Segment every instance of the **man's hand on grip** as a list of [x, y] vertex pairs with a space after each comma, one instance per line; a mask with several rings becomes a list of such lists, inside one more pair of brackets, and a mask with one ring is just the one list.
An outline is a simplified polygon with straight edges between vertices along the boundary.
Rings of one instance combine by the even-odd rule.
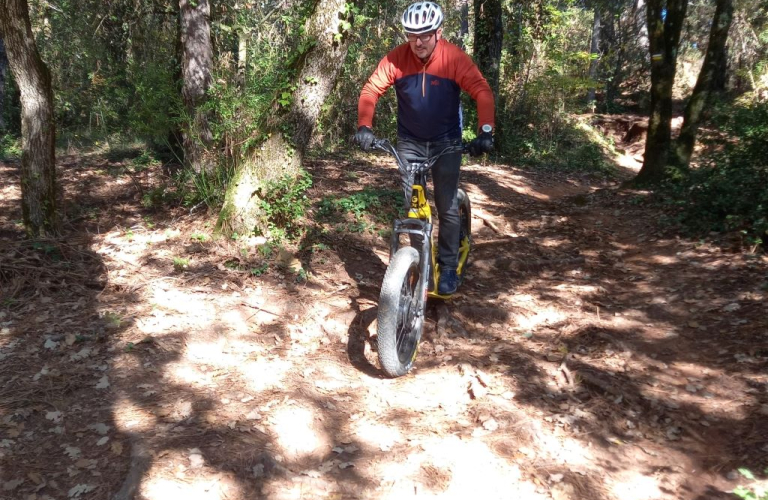
[[371, 149], [375, 137], [371, 128], [366, 126], [360, 126], [357, 132], [354, 137], [354, 141], [359, 145], [362, 150], [367, 151]]
[[489, 132], [482, 132], [480, 135], [470, 142], [469, 146], [469, 150], [470, 156], [475, 157], [479, 156], [485, 153], [491, 152], [493, 149], [494, 143], [492, 134]]

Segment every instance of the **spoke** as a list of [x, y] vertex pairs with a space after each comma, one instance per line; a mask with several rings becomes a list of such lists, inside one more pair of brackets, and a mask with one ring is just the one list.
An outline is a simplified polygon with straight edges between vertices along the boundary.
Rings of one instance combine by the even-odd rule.
[[408, 343], [412, 341], [412, 332], [414, 325], [413, 319], [414, 313], [414, 295], [418, 282], [418, 272], [415, 270], [410, 270], [403, 283], [400, 295], [400, 302], [398, 305], [398, 315], [397, 326], [396, 345], [398, 356], [406, 355], [410, 355], [411, 347]]

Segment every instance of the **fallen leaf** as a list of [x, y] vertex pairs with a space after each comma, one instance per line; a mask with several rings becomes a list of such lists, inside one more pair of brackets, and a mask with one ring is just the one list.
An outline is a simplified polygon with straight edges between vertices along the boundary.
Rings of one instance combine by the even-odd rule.
[[321, 464], [318, 468], [319, 472], [322, 473], [327, 473], [337, 465], [341, 463], [341, 461], [339, 460], [334, 459], [334, 460], [327, 461]]
[[49, 373], [49, 369], [47, 365], [45, 365], [39, 372], [33, 376], [33, 381], [37, 381], [44, 375], [48, 375]]
[[33, 472], [31, 472], [26, 475], [37, 485], [39, 485], [44, 483], [44, 481], [42, 477], [39, 473]]
[[106, 444], [109, 440], [110, 438], [107, 436], [105, 436], [103, 437], [97, 441], [97, 446], [102, 446]]
[[70, 346], [74, 344], [76, 340], [76, 335], [70, 333], [65, 336], [65, 341], [66, 345]]
[[97, 460], [93, 459], [89, 459], [81, 458], [75, 462], [75, 466], [79, 468], [95, 468], [98, 462]]
[[80, 448], [76, 447], [73, 447], [65, 444], [60, 446], [62, 447], [60, 448], [64, 448], [66, 454], [72, 459], [76, 459], [80, 457], [81, 452]]
[[104, 375], [95, 386], [96, 389], [105, 389], [109, 387], [110, 385], [107, 375]]
[[49, 349], [54, 349], [58, 347], [59, 343], [52, 340], [49, 337], [44, 344], [44, 348]]
[[77, 498], [81, 495], [89, 492], [94, 490], [96, 486], [85, 484], [78, 484], [70, 489], [68, 493], [69, 498]]
[[62, 412], [58, 411], [51, 411], [53, 412], [48, 412], [47, 411], [45, 419], [50, 420], [54, 423], [58, 423], [62, 421], [63, 416]]
[[120, 442], [113, 442], [111, 446], [111, 450], [113, 454], [118, 455], [118, 456], [122, 454], [123, 448], [123, 444]]
[[98, 434], [103, 436], [107, 434], [110, 428], [111, 427], [103, 423], [98, 423], [96, 424], [92, 424], [87, 427], [92, 430], [93, 430], [98, 433]]
[[20, 485], [24, 482], [24, 479], [16, 479], [14, 480], [8, 481], [4, 483], [3, 484], [3, 490], [6, 491], [12, 491], [14, 490]]
[[91, 353], [91, 348], [87, 347], [83, 347], [79, 352], [70, 355], [70, 360], [73, 361], [79, 361], [79, 360], [87, 358]]
[[344, 463], [340, 463], [338, 467], [341, 469], [345, 469], [347, 468], [354, 467], [354, 464], [351, 462], [342, 462]]

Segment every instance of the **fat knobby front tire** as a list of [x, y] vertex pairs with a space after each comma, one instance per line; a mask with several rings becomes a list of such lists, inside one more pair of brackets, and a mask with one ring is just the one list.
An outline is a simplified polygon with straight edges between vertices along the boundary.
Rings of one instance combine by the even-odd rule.
[[459, 189], [457, 197], [459, 207], [460, 229], [460, 246], [466, 245], [466, 256], [463, 263], [462, 270], [462, 275], [467, 266], [472, 243], [471, 228], [471, 206], [469, 198], [463, 189]]
[[425, 298], [419, 297], [420, 281], [419, 253], [412, 247], [403, 247], [396, 252], [387, 269], [382, 285], [378, 309], [378, 353], [380, 364], [389, 377], [398, 377], [407, 373], [412, 367], [417, 351], [423, 325]]

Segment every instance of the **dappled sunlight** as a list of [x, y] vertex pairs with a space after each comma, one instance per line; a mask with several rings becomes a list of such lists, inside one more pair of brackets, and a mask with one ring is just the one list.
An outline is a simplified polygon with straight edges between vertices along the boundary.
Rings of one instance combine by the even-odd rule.
[[556, 307], [539, 306], [533, 311], [528, 310], [522, 313], [514, 313], [510, 314], [510, 322], [516, 327], [522, 329], [533, 330], [542, 326], [556, 324], [565, 320], [568, 316], [567, 312]]
[[165, 366], [165, 377], [170, 380], [176, 382], [182, 382], [189, 385], [199, 385], [204, 386], [210, 384], [211, 382], [208, 375], [197, 368], [184, 362], [176, 362], [174, 363], [170, 363]]
[[523, 480], [519, 467], [500, 458], [484, 443], [476, 440], [466, 441], [454, 436], [419, 440], [419, 446], [405, 457], [383, 462], [376, 467], [375, 473], [381, 482], [377, 498], [386, 499], [419, 498], [457, 498], [543, 500], [550, 497], [537, 492], [534, 484]]
[[540, 246], [549, 248], [556, 249], [560, 247], [572, 243], [568, 240], [560, 237], [542, 237], [537, 240], [537, 242]]
[[246, 386], [249, 391], [260, 392], [269, 389], [280, 387], [288, 372], [294, 368], [294, 362], [291, 360], [278, 358], [270, 359], [263, 357], [258, 357], [257, 359], [241, 363], [239, 370]]
[[319, 411], [291, 401], [286, 404], [277, 407], [270, 410], [269, 425], [268, 429], [274, 437], [278, 452], [290, 460], [294, 461], [313, 456], [319, 456], [330, 451], [333, 446], [327, 435], [318, 428], [320, 424]]
[[112, 412], [115, 425], [118, 431], [129, 433], [135, 433], [152, 432], [155, 428], [157, 424], [157, 417], [150, 411], [131, 400], [126, 397], [120, 397], [112, 404]]
[[166, 500], [173, 499], [196, 500], [246, 500], [241, 491], [239, 484], [228, 475], [206, 467], [205, 461], [202, 455], [197, 454], [200, 458], [196, 459], [191, 468], [187, 457], [179, 457], [175, 470], [169, 470], [161, 464], [157, 464], [148, 471], [146, 478], [142, 483], [139, 490], [140, 496], [147, 500]]
[[606, 486], [612, 493], [613, 498], [625, 500], [654, 500], [662, 497], [663, 493], [660, 487], [659, 481], [654, 477], [645, 475], [637, 471], [624, 471], [606, 478]]
[[[391, 385], [385, 388], [380, 386], [376, 393], [370, 393], [365, 396], [370, 409], [398, 409], [413, 412], [422, 412], [439, 408], [446, 413], [455, 415], [463, 411], [469, 402], [469, 396], [467, 392], [467, 381], [456, 369], [448, 370], [440, 368], [419, 371], [419, 378], [410, 378]], [[431, 389], [424, 392], [424, 383]]]
[[241, 361], [241, 356], [230, 354], [229, 350], [232, 349], [228, 345], [226, 338], [222, 337], [218, 340], [213, 342], [189, 342], [185, 347], [185, 355], [190, 361], [210, 365], [219, 368], [227, 368], [236, 367]]
[[367, 418], [364, 418], [350, 423], [350, 428], [359, 442], [363, 445], [369, 447], [374, 450], [387, 451], [391, 450], [396, 444], [404, 441], [404, 437], [399, 427], [395, 425], [389, 425], [374, 421]]
[[199, 295], [182, 292], [177, 289], [168, 287], [155, 286], [152, 290], [152, 301], [155, 306], [166, 310], [184, 314], [188, 316], [197, 318], [202, 317], [210, 320], [216, 317], [216, 309], [211, 303], [203, 298]]

